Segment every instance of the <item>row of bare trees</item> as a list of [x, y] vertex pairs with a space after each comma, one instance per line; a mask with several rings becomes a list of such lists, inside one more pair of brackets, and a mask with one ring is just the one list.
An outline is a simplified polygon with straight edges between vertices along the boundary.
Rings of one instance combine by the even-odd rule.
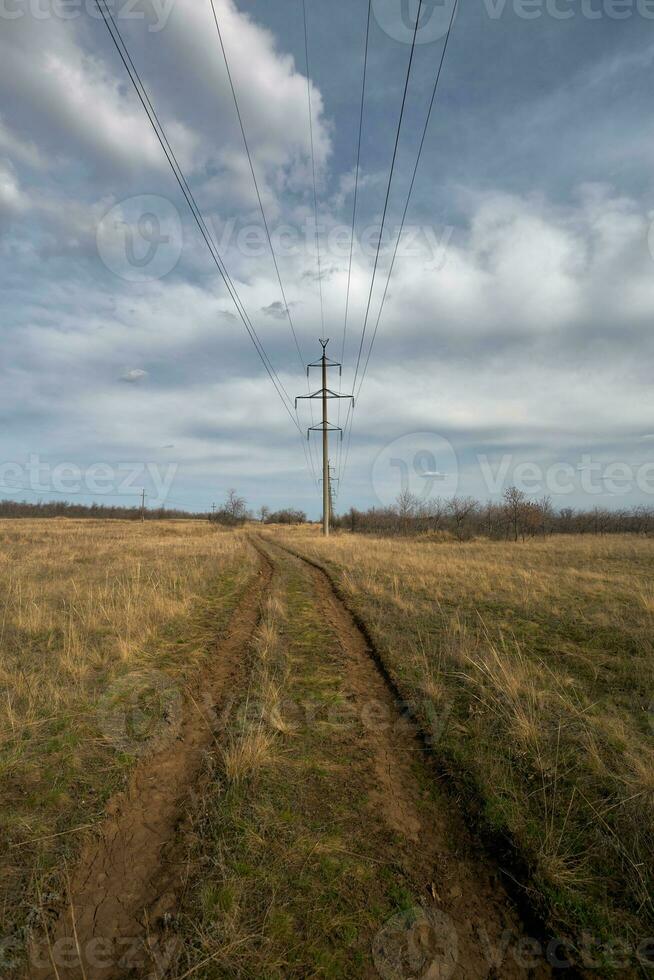
[[[182, 519], [209, 520], [225, 527], [238, 527], [255, 518], [249, 509], [246, 500], [234, 489], [229, 489], [222, 505], [211, 513], [186, 511], [182, 509], [156, 508], [146, 508], [143, 512], [140, 506], [124, 506], [109, 504], [85, 504], [63, 500], [32, 503], [24, 501], [0, 500], [0, 518], [78, 518], [128, 520], [149, 520]], [[264, 505], [258, 512], [257, 516], [261, 523], [272, 524], [301, 524], [307, 521], [307, 514], [299, 509], [286, 508], [275, 511]]]
[[406, 490], [399, 495], [394, 506], [361, 511], [354, 509], [336, 518], [335, 526], [355, 532], [394, 535], [403, 535], [447, 532], [462, 542], [477, 536], [517, 541], [532, 537], [559, 533], [600, 534], [623, 533], [654, 534], [654, 507], [641, 506], [614, 510], [597, 507], [590, 510], [569, 508], [555, 509], [549, 497], [531, 501], [519, 488], [511, 487], [505, 491], [502, 501], [481, 503], [469, 496], [455, 496], [449, 499], [435, 498], [423, 502]]
[[142, 516], [147, 520], [180, 519], [206, 519], [207, 514], [193, 514], [180, 509], [156, 508], [146, 508], [143, 514], [140, 506], [125, 506], [106, 504], [95, 504], [87, 505], [66, 500], [34, 503], [24, 501], [0, 500], [0, 518], [80, 518], [141, 521]]

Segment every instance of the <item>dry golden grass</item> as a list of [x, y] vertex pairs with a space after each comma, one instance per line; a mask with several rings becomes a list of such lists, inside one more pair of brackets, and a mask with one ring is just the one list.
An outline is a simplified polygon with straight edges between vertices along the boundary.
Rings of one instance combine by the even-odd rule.
[[74, 855], [79, 829], [98, 822], [109, 794], [121, 784], [139, 752], [170, 722], [169, 713], [179, 709], [183, 694], [225, 626], [234, 603], [257, 563], [241, 534], [224, 533], [201, 522], [141, 523], [57, 520], [0, 522], [0, 593], [3, 605], [0, 621], [0, 793], [4, 802], [0, 822], [0, 933], [19, 946], [38, 919], [37, 889], [47, 901], [57, 901], [49, 875], [68, 854]]
[[281, 708], [285, 680], [288, 675], [289, 667], [281, 640], [280, 631], [286, 615], [282, 594], [277, 586], [265, 601], [261, 620], [252, 642], [254, 661], [253, 673], [237, 725], [229, 734], [226, 744], [221, 751], [222, 765], [227, 784], [237, 786], [251, 778], [264, 766], [273, 760], [276, 734], [291, 734], [291, 727], [283, 718]]
[[313, 529], [284, 533], [283, 541], [329, 565], [367, 625], [401, 690], [414, 701], [425, 725], [432, 725], [436, 753], [487, 830], [510, 838], [527, 863], [538, 900], [555, 925], [578, 939], [583, 930], [636, 942], [651, 934], [654, 917], [654, 744], [654, 644], [653, 621], [654, 541], [633, 537], [559, 537], [520, 544], [477, 541], [468, 544], [337, 535], [325, 542]]

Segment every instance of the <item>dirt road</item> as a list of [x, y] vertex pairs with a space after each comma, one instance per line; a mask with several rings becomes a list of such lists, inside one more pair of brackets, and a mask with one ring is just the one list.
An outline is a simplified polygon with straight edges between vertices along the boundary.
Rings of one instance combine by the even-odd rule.
[[[424, 734], [415, 730], [410, 707], [399, 703], [366, 638], [323, 571], [285, 550], [269, 536], [251, 538], [261, 560], [260, 576], [242, 600], [203, 688], [204, 699], [190, 696], [180, 733], [139, 762], [128, 791], [112, 802], [103, 830], [87, 842], [78, 866], [70, 873], [69, 906], [62, 910], [48, 938], [32, 946], [30, 980], [112, 980], [119, 977], [317, 976], [463, 978], [550, 976], [545, 958], [529, 954], [525, 927], [492, 862], [480, 852], [454, 802], [443, 791], [424, 754]], [[289, 702], [311, 704], [311, 719], [299, 724], [276, 724], [271, 784], [239, 791], [237, 803], [252, 812], [270, 793], [266, 827], [255, 816], [249, 837], [246, 819], [238, 815], [238, 832], [230, 839], [224, 784], [204, 784], [203, 761], [226, 737], [213, 710], [231, 689], [250, 690], [251, 642], [272, 585], [291, 610], [277, 630], [277, 642], [287, 667], [285, 687]], [[240, 870], [254, 864], [256, 906], [242, 890], [239, 909], [245, 936], [228, 943], [215, 920], [213, 942], [203, 924], [201, 944], [175, 932], [178, 911], [193, 925], [193, 893], [217, 887], [215, 867]], [[188, 859], [186, 811], [195, 805], [216, 811], [220, 862], [213, 858], [209, 842], [196, 844], [202, 859]], [[272, 884], [272, 855], [294, 819], [299, 826], [282, 855], [281, 878]], [[292, 940], [279, 936], [278, 907], [293, 918]], [[338, 905], [339, 931], [322, 924], [331, 903]], [[324, 879], [326, 841], [330, 841], [329, 884]], [[238, 848], [260, 846], [258, 863]], [[283, 966], [284, 942], [294, 946]], [[356, 927], [342, 927], [349, 914]], [[323, 949], [314, 936], [325, 932]], [[338, 943], [352, 946], [352, 957]]]

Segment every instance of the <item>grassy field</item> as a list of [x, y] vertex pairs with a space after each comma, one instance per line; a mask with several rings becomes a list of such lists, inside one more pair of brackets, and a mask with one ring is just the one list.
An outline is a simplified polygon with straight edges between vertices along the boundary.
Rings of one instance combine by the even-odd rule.
[[255, 568], [256, 559], [239, 534], [223, 533], [205, 523], [139, 523], [45, 520], [0, 522], [0, 593], [3, 605], [0, 628], [0, 899], [0, 968], [23, 946], [28, 931], [40, 925], [43, 912], [61, 902], [62, 862], [75, 859], [82, 830], [100, 821], [108, 796], [120, 787], [143, 749], [165, 728], [168, 713], [179, 708], [180, 699], [220, 637], [235, 602]]
[[569, 938], [592, 964], [616, 961], [597, 946], [613, 939], [633, 950], [654, 932], [654, 717], [651, 710], [654, 693], [654, 541], [632, 537], [563, 537], [514, 545], [481, 541], [465, 544], [421, 540], [383, 539], [342, 535], [324, 542], [313, 529], [279, 534], [279, 540], [328, 567], [347, 601], [365, 623], [396, 684], [411, 703], [432, 740], [435, 756], [459, 792], [464, 808], [497, 847], [510, 842], [516, 860], [522, 862], [530, 898], [558, 933]]
[[[387, 747], [357, 713], [377, 676], [368, 655], [344, 654], [343, 623], [336, 629], [312, 573], [276, 545], [284, 545], [326, 567], [346, 603], [365, 626], [389, 674], [430, 742], [434, 759], [455, 793], [457, 811], [513, 871], [554, 933], [570, 940], [591, 972], [611, 973], [620, 961], [633, 968], [635, 949], [654, 932], [654, 650], [654, 542], [636, 537], [562, 537], [516, 544], [335, 535], [326, 543], [315, 528], [267, 530], [275, 569], [256, 635], [228, 692], [228, 728], [216, 730], [203, 777], [180, 844], [186, 882], [173, 923], [177, 976], [371, 976], [371, 947], [385, 921], [425, 903], [424, 874], [447, 852], [452, 882], [451, 915], [464, 918], [476, 888], [455, 861], [466, 830], [437, 831], [442, 793], [431, 769], [415, 767], [384, 795]], [[0, 522], [0, 795], [0, 976], [5, 977], [28, 936], [60, 910], [83, 837], [102, 821], [109, 801], [150, 747], [169, 734], [168, 725], [188, 701], [260, 561], [246, 539], [259, 529], [229, 532], [198, 522], [138, 523], [46, 520]], [[477, 915], [501, 926], [487, 888]], [[420, 848], [405, 831], [421, 821]], [[410, 809], [394, 813], [401, 798]]]

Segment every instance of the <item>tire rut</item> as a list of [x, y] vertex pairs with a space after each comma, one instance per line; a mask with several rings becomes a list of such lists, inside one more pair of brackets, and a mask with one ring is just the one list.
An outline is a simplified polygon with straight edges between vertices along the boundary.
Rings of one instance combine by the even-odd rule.
[[261, 602], [272, 580], [273, 566], [260, 549], [256, 549], [262, 562], [256, 579], [247, 589], [232, 614], [228, 631], [206, 676], [202, 678], [201, 705], [191, 696], [176, 738], [169, 737], [140, 760], [129, 779], [128, 787], [111, 800], [99, 832], [87, 840], [68, 882], [67, 908], [61, 912], [49, 936], [42, 935], [30, 946], [27, 976], [30, 980], [108, 980], [132, 976], [163, 976], [174, 951], [163, 949], [159, 925], [173, 912], [183, 880], [183, 857], [175, 853], [177, 829], [184, 817], [184, 804], [192, 794], [201, 772], [204, 754], [214, 739], [215, 708], [225, 693], [229, 681], [239, 668], [260, 617]]
[[397, 861], [413, 885], [416, 894], [423, 895], [426, 907], [447, 924], [445, 946], [456, 936], [457, 964], [439, 961], [435, 971], [424, 975], [446, 978], [545, 978], [554, 974], [544, 958], [528, 967], [518, 951], [529, 935], [512, 900], [502, 884], [499, 871], [476, 844], [454, 802], [447, 797], [424, 756], [423, 739], [405, 706], [398, 702], [398, 693], [380, 666], [378, 655], [338, 594], [329, 576], [320, 566], [267, 537], [259, 545], [273, 559], [280, 554], [303, 567], [310, 580], [326, 621], [337, 637], [343, 655], [344, 683], [357, 717], [366, 719], [364, 735], [375, 784], [369, 797], [373, 807], [381, 815], [398, 842]]

